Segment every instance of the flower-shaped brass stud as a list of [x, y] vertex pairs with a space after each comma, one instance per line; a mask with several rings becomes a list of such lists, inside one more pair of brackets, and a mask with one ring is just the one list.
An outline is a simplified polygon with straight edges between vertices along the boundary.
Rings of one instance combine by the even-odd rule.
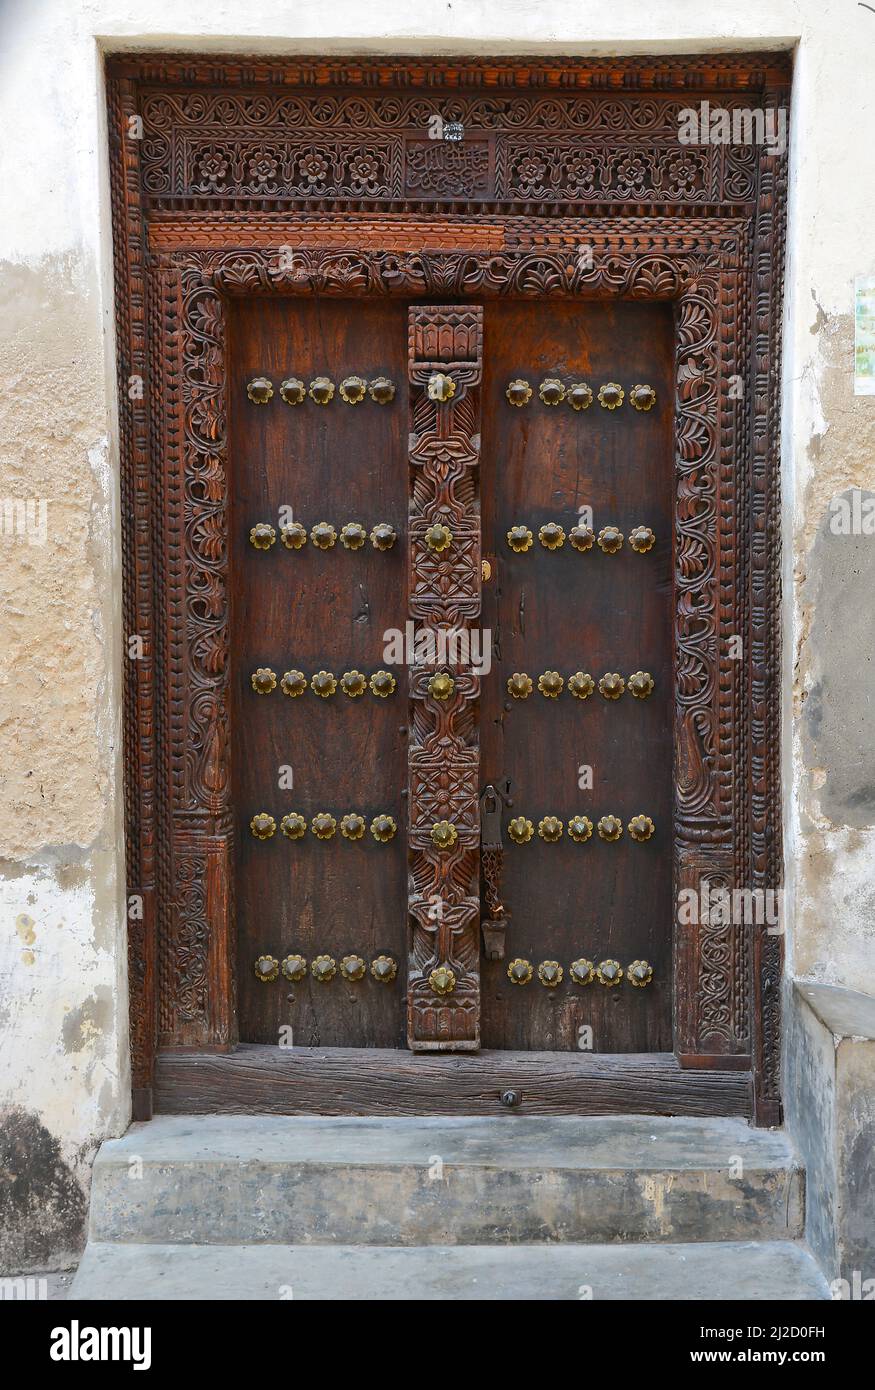
[[599, 531], [597, 542], [604, 554], [615, 554], [622, 548], [624, 537], [622, 532], [615, 526], [611, 525], [603, 528]]
[[354, 375], [344, 378], [339, 387], [341, 398], [347, 403], [355, 405], [364, 400], [367, 392], [367, 382], [359, 376]]
[[569, 971], [571, 978], [575, 984], [582, 986], [592, 983], [595, 978], [595, 966], [593, 962], [585, 958], [579, 958], [571, 963]]
[[579, 671], [568, 678], [568, 689], [576, 699], [586, 700], [595, 691], [595, 682], [590, 674]]
[[645, 987], [653, 980], [653, 968], [646, 960], [636, 960], [629, 964], [626, 971], [626, 976], [630, 984], [639, 988]]
[[267, 404], [273, 396], [273, 385], [270, 379], [263, 377], [256, 377], [247, 383], [247, 394], [250, 401], [257, 404]]
[[573, 842], [582, 843], [590, 839], [593, 832], [593, 824], [591, 820], [584, 815], [575, 815], [568, 822], [568, 833]]
[[355, 841], [363, 838], [366, 828], [366, 822], [363, 816], [357, 813], [348, 813], [342, 817], [340, 824], [341, 833], [344, 838]]
[[567, 403], [576, 411], [589, 408], [593, 399], [593, 392], [586, 382], [574, 382], [569, 386], [566, 396]]
[[340, 970], [344, 979], [353, 982], [362, 979], [365, 974], [367, 966], [365, 960], [360, 956], [352, 954], [343, 957], [340, 963]]
[[565, 398], [565, 388], [560, 379], [551, 377], [543, 380], [540, 385], [539, 392], [540, 399], [545, 405], [554, 406], [562, 402]]
[[449, 967], [441, 966], [432, 971], [429, 976], [429, 984], [433, 992], [442, 996], [453, 992], [456, 985], [456, 975]]
[[516, 958], [510, 962], [507, 968], [507, 977], [514, 985], [525, 985], [532, 981], [533, 975], [533, 968], [531, 963], [527, 960], [520, 958]]
[[632, 549], [639, 553], [647, 553], [653, 546], [655, 542], [655, 535], [651, 528], [647, 526], [641, 525], [634, 528], [629, 535], [629, 543]]
[[294, 983], [298, 982], [306, 976], [307, 968], [307, 961], [302, 955], [295, 953], [286, 956], [281, 963], [282, 975], [288, 980]]
[[344, 525], [341, 530], [341, 542], [346, 549], [357, 550], [364, 546], [368, 538], [368, 534], [364, 526], [357, 522], [351, 522]]
[[595, 538], [592, 528], [581, 523], [572, 527], [569, 533], [569, 540], [572, 548], [581, 553], [585, 553], [592, 548]]
[[294, 698], [301, 696], [307, 690], [307, 679], [303, 672], [296, 670], [290, 670], [284, 673], [280, 683], [280, 688], [285, 695]]
[[281, 833], [290, 840], [300, 840], [305, 836], [307, 829], [307, 823], [305, 817], [299, 813], [294, 812], [283, 815], [280, 825]]
[[284, 402], [291, 406], [303, 403], [306, 397], [306, 388], [304, 382], [294, 377], [290, 377], [282, 382], [280, 389], [280, 395]]
[[514, 379], [509, 384], [505, 392], [507, 400], [515, 407], [521, 407], [527, 404], [532, 395], [532, 388], [526, 379]]
[[320, 375], [311, 382], [308, 394], [313, 401], [320, 405], [327, 405], [333, 398], [335, 389], [334, 384], [329, 378]]
[[395, 387], [391, 380], [384, 376], [378, 376], [369, 382], [368, 391], [371, 398], [375, 403], [382, 405], [389, 404], [395, 397]]
[[268, 550], [275, 543], [276, 537], [275, 529], [270, 525], [266, 523], [258, 523], [252, 527], [249, 534], [250, 542], [257, 550]]
[[639, 411], [649, 411], [656, 402], [656, 392], [652, 386], [645, 384], [639, 384], [633, 386], [630, 392], [630, 400], [635, 409]]
[[297, 550], [303, 547], [307, 542], [307, 530], [300, 522], [293, 522], [281, 527], [281, 539], [284, 546], [292, 550]]
[[541, 694], [548, 698], [553, 699], [557, 698], [562, 691], [564, 686], [564, 681], [562, 676], [556, 671], [547, 670], [538, 679], [538, 688]]
[[655, 825], [651, 818], [642, 814], [636, 816], [631, 819], [628, 825], [628, 831], [633, 840], [639, 842], [643, 842], [649, 840], [655, 832]]
[[455, 845], [458, 839], [458, 832], [454, 824], [447, 820], [441, 820], [432, 825], [430, 836], [433, 843], [440, 849], [448, 849]]
[[512, 819], [508, 825], [508, 832], [513, 842], [520, 845], [528, 842], [533, 838], [534, 832], [534, 827], [532, 821], [522, 816], [519, 816]]
[[507, 689], [509, 694], [515, 699], [524, 699], [529, 697], [533, 690], [533, 682], [530, 676], [525, 673], [518, 672], [512, 674], [507, 681]]
[[533, 535], [531, 530], [523, 525], [514, 525], [507, 533], [507, 542], [512, 551], [519, 553], [527, 552], [533, 544]]
[[273, 817], [268, 813], [262, 812], [255, 815], [250, 822], [250, 829], [255, 838], [262, 840], [266, 840], [270, 838], [275, 834], [276, 828], [276, 823]]
[[438, 554], [442, 554], [448, 550], [452, 543], [453, 537], [451, 530], [444, 524], [438, 523], [429, 527], [424, 534], [424, 540], [429, 549]]
[[614, 410], [622, 405], [625, 394], [621, 385], [612, 381], [601, 386], [598, 393], [599, 404], [609, 410]]
[[547, 816], [540, 820], [538, 826], [538, 835], [548, 843], [554, 843], [559, 841], [563, 834], [563, 822], [555, 816]]
[[312, 962], [310, 968], [312, 976], [319, 982], [327, 983], [335, 976], [337, 967], [334, 959], [328, 955], [318, 955]]
[[386, 983], [393, 981], [397, 973], [397, 965], [393, 959], [384, 955], [380, 955], [372, 961], [370, 968], [373, 978], [379, 982]]
[[263, 982], [270, 982], [277, 978], [279, 971], [279, 963], [277, 959], [270, 955], [262, 955], [257, 958], [254, 964], [255, 973], [258, 979]]
[[549, 988], [556, 988], [562, 981], [564, 973], [560, 964], [556, 961], [548, 960], [541, 963], [538, 968], [538, 977], [542, 985]]
[[450, 376], [444, 373], [433, 373], [427, 384], [427, 394], [430, 399], [438, 403], [445, 403], [454, 397], [456, 389], [456, 383]]
[[326, 840], [332, 838], [335, 834], [337, 822], [333, 816], [329, 813], [319, 813], [312, 818], [310, 827], [313, 834], [320, 840]]
[[263, 695], [271, 692], [276, 688], [277, 678], [272, 669], [259, 667], [251, 676], [251, 681], [252, 689], [257, 693]]
[[336, 544], [337, 534], [334, 526], [326, 522], [319, 522], [312, 527], [310, 534], [310, 539], [316, 547], [322, 550], [328, 550]]
[[396, 530], [388, 523], [379, 523], [371, 529], [370, 538], [373, 547], [380, 551], [387, 551], [393, 547], [397, 538]]
[[367, 680], [364, 674], [356, 670], [352, 670], [344, 673], [341, 678], [340, 685], [345, 694], [351, 698], [361, 697], [367, 688]]
[[337, 687], [337, 681], [332, 672], [321, 670], [314, 674], [310, 682], [310, 686], [313, 691], [322, 698], [329, 698], [335, 694]]
[[454, 678], [447, 672], [438, 672], [429, 679], [427, 688], [430, 696], [436, 700], [443, 701], [449, 699], [455, 688]]
[[611, 842], [617, 841], [622, 836], [623, 828], [622, 822], [618, 817], [609, 814], [601, 817], [597, 824], [598, 835], [603, 840]]
[[654, 681], [649, 672], [637, 671], [629, 676], [628, 683], [628, 689], [635, 698], [642, 699], [648, 698], [654, 688]]
[[396, 690], [396, 679], [389, 671], [379, 670], [370, 676], [369, 687], [374, 695], [385, 699]]
[[625, 688], [625, 681], [619, 673], [605, 673], [598, 682], [599, 691], [605, 699], [615, 700], [620, 698]]
[[596, 969], [596, 975], [599, 982], [607, 987], [613, 987], [620, 984], [624, 973], [618, 961], [608, 959], [601, 962]]
[[547, 549], [552, 551], [562, 547], [565, 541], [565, 532], [561, 525], [552, 522], [542, 525], [539, 529], [538, 537], [541, 544]]
[[397, 828], [396, 822], [390, 815], [380, 814], [373, 819], [370, 827], [371, 833], [378, 842], [384, 843], [389, 841], [395, 836]]

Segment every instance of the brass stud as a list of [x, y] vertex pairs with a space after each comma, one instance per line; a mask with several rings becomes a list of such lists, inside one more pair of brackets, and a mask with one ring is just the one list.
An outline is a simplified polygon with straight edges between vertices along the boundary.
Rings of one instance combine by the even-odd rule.
[[340, 534], [341, 542], [345, 548], [352, 550], [362, 549], [368, 538], [367, 530], [360, 522], [350, 522], [343, 526]]
[[341, 382], [339, 387], [341, 398], [347, 403], [354, 405], [359, 403], [365, 399], [367, 391], [367, 382], [359, 376], [353, 375], [346, 378]]
[[311, 528], [310, 538], [314, 545], [321, 550], [328, 550], [336, 544], [337, 534], [334, 526], [326, 522], [319, 522]]
[[653, 835], [655, 831], [655, 825], [651, 818], [642, 814], [636, 816], [631, 819], [628, 825], [628, 831], [633, 840], [637, 842], [643, 842], [649, 840]]
[[369, 686], [372, 693], [380, 698], [388, 698], [396, 689], [396, 679], [389, 671], [379, 670], [370, 677]]
[[270, 955], [262, 955], [257, 958], [254, 964], [255, 973], [258, 979], [263, 982], [270, 982], [277, 978], [279, 971], [279, 963], [276, 958]]
[[615, 554], [622, 548], [624, 537], [622, 532], [616, 526], [610, 525], [600, 529], [597, 542], [604, 554]]
[[534, 827], [532, 821], [522, 816], [519, 816], [512, 819], [508, 825], [508, 832], [514, 843], [520, 844], [524, 844], [530, 841], [534, 834]]
[[341, 687], [345, 694], [351, 698], [361, 697], [367, 688], [367, 680], [364, 674], [356, 670], [344, 672], [340, 682]]
[[281, 527], [281, 539], [284, 546], [292, 550], [297, 550], [303, 547], [307, 542], [307, 530], [300, 522], [293, 522]]
[[252, 689], [257, 693], [261, 695], [271, 693], [276, 687], [277, 681], [276, 674], [269, 668], [263, 668], [259, 667], [251, 676], [251, 681]]
[[649, 672], [637, 671], [629, 676], [628, 685], [629, 690], [635, 698], [642, 699], [648, 698], [654, 689], [654, 681]]
[[526, 379], [514, 379], [509, 384], [505, 392], [507, 400], [515, 407], [521, 407], [527, 404], [532, 395], [532, 388]]
[[361, 956], [355, 955], [348, 955], [343, 957], [340, 963], [340, 970], [343, 977], [347, 980], [352, 982], [362, 979], [366, 971], [367, 966], [365, 961]]
[[334, 384], [329, 378], [320, 375], [311, 382], [308, 394], [313, 401], [320, 405], [327, 405], [333, 398], [335, 389]]
[[256, 377], [247, 383], [247, 394], [250, 401], [259, 405], [268, 403], [273, 395], [273, 385], [270, 379], [265, 377]]
[[579, 958], [571, 963], [570, 970], [570, 975], [573, 981], [580, 986], [584, 986], [593, 982], [595, 978], [595, 966], [593, 962], [585, 958]]
[[373, 527], [370, 533], [370, 539], [373, 546], [380, 551], [387, 551], [393, 547], [397, 538], [396, 530], [388, 523], [379, 523]]
[[525, 673], [516, 672], [512, 674], [507, 681], [507, 689], [509, 694], [515, 699], [524, 699], [529, 697], [533, 690], [533, 680]]
[[638, 553], [646, 553], [651, 550], [655, 542], [655, 535], [651, 528], [647, 526], [641, 525], [634, 528], [629, 535], [629, 543], [632, 549]]
[[588, 699], [595, 689], [595, 682], [590, 674], [579, 671], [569, 677], [568, 688], [574, 697], [581, 700]]
[[429, 984], [434, 993], [442, 996], [454, 992], [456, 984], [456, 975], [449, 967], [441, 966], [431, 972], [429, 976]]
[[321, 670], [314, 674], [310, 682], [310, 688], [318, 695], [322, 698], [329, 698], [335, 694], [337, 687], [337, 681], [332, 672]]
[[599, 402], [602, 407], [612, 411], [622, 405], [625, 395], [621, 384], [610, 382], [601, 386], [598, 393]]
[[263, 841], [270, 838], [274, 835], [276, 828], [276, 823], [274, 819], [270, 814], [263, 812], [255, 815], [250, 822], [250, 829], [253, 835], [258, 839]]
[[593, 400], [593, 392], [586, 382], [575, 382], [568, 388], [566, 398], [569, 405], [576, 411], [589, 408]]
[[653, 968], [646, 960], [635, 960], [627, 966], [626, 976], [630, 984], [638, 988], [645, 988], [653, 979]]
[[283, 676], [280, 683], [280, 687], [283, 693], [292, 698], [299, 697], [307, 690], [307, 679], [303, 672], [296, 670], [288, 670]]
[[576, 815], [569, 820], [568, 825], [568, 832], [570, 837], [574, 842], [581, 843], [588, 841], [591, 837], [593, 832], [593, 824], [591, 820], [584, 815]]
[[531, 963], [527, 960], [518, 957], [510, 962], [507, 969], [507, 975], [509, 980], [516, 985], [525, 985], [532, 981], [533, 975], [533, 968]]
[[282, 975], [292, 983], [296, 983], [305, 978], [307, 971], [307, 960], [301, 955], [296, 953], [285, 956], [281, 964]]
[[542, 525], [539, 529], [538, 537], [541, 544], [549, 550], [554, 551], [563, 546], [565, 541], [565, 532], [561, 525], [552, 522]]
[[363, 838], [366, 830], [366, 822], [363, 816], [357, 813], [348, 813], [342, 817], [340, 824], [341, 833], [344, 838], [355, 841]]
[[599, 691], [604, 698], [610, 700], [615, 700], [621, 697], [625, 688], [625, 681], [619, 673], [605, 673], [599, 681], [598, 686]]
[[313, 976], [317, 981], [325, 983], [330, 982], [334, 977], [337, 969], [335, 960], [329, 955], [319, 955], [312, 961], [310, 969]]
[[538, 834], [545, 842], [552, 843], [558, 842], [562, 838], [563, 832], [563, 822], [555, 816], [547, 816], [539, 821], [538, 828]]
[[454, 397], [456, 389], [456, 382], [446, 373], [434, 373], [430, 376], [427, 386], [428, 397], [433, 401], [439, 403], [445, 403]]
[[593, 530], [582, 522], [570, 529], [569, 538], [571, 546], [580, 553], [585, 553], [592, 548], [595, 538]]
[[436, 700], [443, 701], [449, 699], [455, 688], [455, 682], [452, 676], [447, 672], [439, 672], [429, 679], [427, 688], [430, 696]]
[[307, 829], [307, 823], [305, 817], [299, 813], [293, 812], [283, 816], [280, 825], [281, 833], [290, 840], [300, 840], [305, 836]]
[[630, 394], [630, 400], [635, 409], [641, 411], [648, 411], [652, 408], [656, 401], [656, 394], [655, 390], [652, 386], [644, 384], [640, 384], [632, 387]]
[[550, 988], [554, 988], [561, 984], [564, 974], [562, 966], [556, 961], [549, 960], [541, 963], [538, 968], [538, 977], [543, 986]]
[[600, 818], [597, 824], [598, 835], [601, 839], [611, 842], [617, 841], [621, 836], [623, 832], [623, 828], [622, 821], [617, 817], [613, 815], [605, 815]]
[[397, 965], [393, 959], [385, 955], [381, 955], [372, 961], [370, 968], [373, 978], [379, 982], [386, 983], [393, 981], [397, 974]]
[[553, 699], [558, 698], [564, 687], [564, 681], [561, 675], [556, 671], [547, 670], [538, 679], [538, 688], [541, 694], [548, 698]]
[[608, 959], [601, 962], [596, 969], [596, 975], [599, 982], [606, 987], [614, 987], [620, 984], [624, 973], [618, 961]]
[[424, 536], [425, 543], [435, 554], [441, 554], [448, 550], [452, 543], [453, 537], [451, 530], [445, 524], [434, 524], [427, 529]]
[[287, 405], [294, 406], [303, 403], [306, 398], [306, 386], [302, 380], [291, 377], [282, 382], [280, 389], [280, 396]]
[[369, 382], [368, 391], [371, 398], [375, 403], [382, 405], [389, 404], [395, 397], [395, 386], [386, 376], [378, 376]]
[[523, 525], [514, 525], [507, 533], [507, 542], [512, 551], [519, 553], [527, 552], [533, 544], [533, 533], [529, 528]]
[[444, 819], [433, 824], [430, 834], [432, 842], [440, 849], [448, 849], [455, 845], [458, 839], [458, 832], [454, 824]]
[[275, 529], [270, 525], [266, 523], [258, 523], [252, 527], [249, 534], [250, 542], [257, 550], [268, 550], [275, 543], [276, 537]]
[[539, 398], [546, 406], [556, 406], [565, 399], [565, 388], [560, 379], [551, 377], [543, 380], [539, 388]]
[[380, 814], [372, 820], [370, 828], [372, 836], [379, 842], [385, 843], [394, 838], [397, 828], [394, 818], [386, 814]]
[[326, 840], [332, 838], [335, 834], [337, 822], [333, 816], [329, 813], [319, 813], [312, 818], [310, 827], [313, 834], [320, 840]]

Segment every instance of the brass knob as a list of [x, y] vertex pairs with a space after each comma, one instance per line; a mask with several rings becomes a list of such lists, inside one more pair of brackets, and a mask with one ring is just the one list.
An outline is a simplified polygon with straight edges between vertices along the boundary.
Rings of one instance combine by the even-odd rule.
[[611, 525], [600, 529], [597, 542], [604, 554], [615, 554], [622, 548], [624, 537], [622, 532], [615, 526]]
[[606, 841], [613, 842], [618, 840], [622, 836], [623, 828], [622, 821], [617, 817], [613, 815], [605, 815], [600, 818], [597, 824], [598, 833], [600, 838]]
[[581, 553], [585, 553], [592, 548], [595, 538], [593, 530], [588, 526], [581, 523], [571, 528], [569, 535], [569, 540], [572, 548]]
[[448, 672], [439, 672], [430, 678], [427, 687], [429, 695], [433, 698], [442, 701], [449, 699], [455, 688], [454, 678]]
[[558, 842], [561, 838], [563, 834], [563, 824], [561, 820], [554, 816], [548, 816], [539, 821], [538, 830], [538, 835], [547, 842], [552, 843]]
[[455, 395], [456, 384], [452, 377], [444, 373], [434, 373], [430, 376], [427, 386], [428, 397], [433, 401], [440, 403], [444, 403], [450, 400]]
[[389, 523], [377, 523], [370, 532], [370, 539], [372, 544], [377, 550], [386, 551], [392, 548], [398, 538], [395, 530]]
[[304, 382], [294, 377], [290, 377], [282, 382], [280, 389], [280, 396], [286, 404], [293, 406], [304, 402], [306, 397], [306, 388]]
[[372, 675], [369, 682], [369, 688], [374, 695], [385, 699], [396, 690], [396, 679], [391, 673], [384, 670], [379, 670]]
[[348, 813], [342, 817], [340, 825], [342, 837], [351, 840], [359, 840], [363, 838], [366, 828], [366, 822], [363, 816], [357, 813]]
[[524, 379], [514, 379], [509, 384], [505, 392], [507, 400], [515, 407], [521, 407], [527, 404], [532, 395], [532, 389], [529, 383]]
[[320, 982], [328, 982], [336, 975], [336, 963], [334, 959], [328, 955], [320, 955], [313, 959], [310, 967], [311, 973], [316, 980]]
[[397, 965], [393, 959], [384, 955], [381, 955], [372, 961], [370, 969], [373, 978], [380, 982], [387, 983], [395, 979], [397, 972]]
[[559, 405], [565, 398], [565, 388], [560, 379], [551, 377], [542, 380], [539, 390], [539, 398], [545, 405], [552, 406]]
[[548, 698], [553, 699], [557, 698], [564, 688], [564, 681], [561, 675], [556, 671], [547, 670], [538, 679], [538, 688], [541, 694]]
[[276, 676], [272, 669], [268, 668], [258, 668], [251, 676], [251, 684], [254, 691], [259, 694], [265, 694], [270, 693], [275, 689], [277, 682]]
[[274, 819], [270, 814], [263, 812], [255, 815], [250, 822], [250, 829], [253, 835], [260, 840], [265, 840], [270, 838], [275, 834], [276, 828], [276, 823]]
[[257, 550], [267, 550], [275, 543], [276, 537], [276, 533], [273, 527], [266, 523], [258, 523], [252, 527], [249, 534], [250, 542]]
[[353, 375], [342, 380], [339, 388], [342, 399], [347, 403], [355, 405], [364, 400], [367, 392], [367, 382], [359, 376]]
[[277, 978], [279, 971], [279, 963], [276, 958], [270, 955], [262, 955], [257, 958], [254, 964], [255, 973], [258, 979], [263, 982], [270, 982]]
[[624, 973], [618, 961], [610, 960], [605, 960], [600, 963], [596, 971], [596, 975], [600, 983], [608, 987], [613, 987], [617, 985], [621, 982]]
[[340, 964], [340, 970], [343, 977], [349, 981], [357, 981], [363, 978], [367, 968], [365, 960], [360, 956], [352, 954], [343, 957]]
[[258, 404], [267, 404], [273, 396], [273, 386], [271, 380], [265, 377], [256, 377], [247, 383], [247, 395], [251, 402]]
[[593, 962], [585, 958], [579, 958], [571, 963], [570, 970], [570, 975], [574, 983], [583, 986], [590, 984], [595, 978], [595, 966]]
[[284, 694], [292, 698], [297, 698], [307, 690], [307, 679], [303, 672], [296, 670], [288, 670], [283, 676], [280, 683], [280, 687]]
[[523, 553], [529, 550], [533, 543], [533, 535], [531, 530], [523, 525], [515, 525], [506, 533], [508, 545], [516, 553]]
[[534, 834], [534, 827], [532, 821], [522, 816], [519, 816], [512, 819], [508, 825], [508, 832], [514, 843], [520, 844], [524, 844], [530, 841]]
[[427, 529], [424, 536], [425, 542], [429, 549], [438, 554], [442, 554], [451, 546], [453, 538], [451, 530], [445, 524], [434, 524]]
[[282, 960], [281, 967], [284, 978], [294, 983], [298, 982], [306, 976], [307, 968], [307, 961], [301, 954], [289, 954]]
[[630, 983], [635, 987], [641, 988], [646, 987], [653, 979], [653, 968], [646, 960], [635, 960], [627, 967], [626, 976]]
[[598, 682], [598, 690], [606, 700], [615, 700], [621, 697], [625, 688], [625, 681], [619, 673], [605, 673]]
[[321, 670], [313, 675], [310, 682], [310, 686], [313, 691], [322, 698], [329, 698], [335, 694], [337, 687], [337, 681], [332, 672]]
[[593, 823], [589, 818], [583, 815], [576, 815], [569, 820], [568, 825], [568, 832], [571, 839], [578, 843], [582, 843], [590, 839], [593, 831]]
[[566, 398], [569, 405], [576, 411], [589, 408], [593, 399], [593, 392], [586, 382], [575, 382], [568, 388]]
[[634, 816], [628, 825], [629, 834], [636, 842], [643, 842], [649, 840], [655, 832], [655, 825], [651, 818], [643, 814]]
[[507, 975], [511, 983], [518, 985], [526, 985], [533, 979], [533, 969], [532, 965], [528, 960], [517, 958], [510, 962], [507, 969]]
[[310, 538], [314, 545], [321, 550], [328, 550], [336, 544], [337, 534], [335, 528], [328, 522], [319, 522], [311, 528]]
[[628, 681], [628, 689], [635, 698], [642, 699], [648, 698], [654, 688], [654, 681], [649, 672], [639, 671], [630, 675]]
[[540, 981], [545, 987], [554, 988], [558, 986], [562, 981], [564, 973], [560, 964], [555, 961], [549, 960], [541, 963], [538, 968], [538, 976]]
[[442, 996], [453, 992], [456, 985], [456, 975], [449, 967], [441, 966], [431, 972], [429, 976], [429, 984], [434, 993]]
[[610, 382], [601, 386], [598, 393], [598, 398], [602, 407], [612, 411], [622, 405], [625, 394], [620, 384], [612, 382]]
[[397, 828], [395, 820], [387, 814], [381, 814], [374, 818], [370, 827], [371, 833], [378, 842], [384, 843], [389, 841], [395, 836]]
[[319, 840], [327, 840], [334, 836], [336, 829], [336, 819], [329, 813], [319, 813], [311, 819], [311, 831]]
[[447, 820], [440, 820], [433, 825], [430, 834], [433, 843], [440, 849], [449, 849], [458, 841], [458, 833], [454, 824]]
[[629, 535], [629, 543], [632, 549], [639, 553], [647, 553], [653, 546], [655, 542], [655, 535], [651, 528], [642, 524], [633, 528]]
[[367, 680], [364, 674], [356, 670], [346, 671], [341, 678], [340, 685], [345, 694], [351, 698], [361, 697], [367, 688]]
[[300, 522], [293, 522], [281, 528], [281, 541], [286, 548], [296, 550], [302, 548], [307, 542], [307, 530]]
[[546, 548], [552, 551], [562, 547], [565, 541], [565, 532], [561, 525], [552, 522], [542, 525], [539, 529], [538, 537], [541, 544]]
[[532, 693], [533, 687], [532, 679], [525, 673], [516, 672], [512, 674], [507, 681], [507, 689], [509, 694], [515, 699], [525, 699]]
[[351, 550], [358, 550], [364, 546], [368, 538], [368, 534], [364, 526], [357, 522], [352, 522], [342, 526], [340, 538], [344, 547]]
[[290, 840], [299, 840], [305, 836], [307, 829], [307, 823], [305, 817], [299, 813], [287, 813], [281, 820], [280, 827], [282, 834]]
[[589, 698], [595, 689], [595, 682], [590, 674], [578, 671], [568, 679], [568, 689], [575, 698], [583, 700]]
[[630, 394], [630, 400], [635, 409], [641, 411], [648, 411], [652, 408], [656, 401], [656, 394], [655, 390], [652, 386], [644, 384], [640, 384], [632, 387]]
[[326, 405], [333, 399], [335, 387], [333, 382], [328, 378], [323, 376], [319, 376], [312, 381], [310, 385], [309, 392], [310, 398], [316, 403], [320, 405]]
[[368, 390], [372, 400], [378, 404], [383, 405], [390, 403], [395, 397], [395, 386], [386, 376], [378, 376], [369, 383]]

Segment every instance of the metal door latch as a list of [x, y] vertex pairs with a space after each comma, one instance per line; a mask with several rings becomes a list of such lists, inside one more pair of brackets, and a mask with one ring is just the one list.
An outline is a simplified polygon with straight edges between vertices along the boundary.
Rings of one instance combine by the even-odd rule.
[[503, 868], [502, 816], [504, 807], [513, 805], [508, 796], [510, 784], [506, 783], [506, 791], [500, 791], [491, 783], [485, 786], [480, 798], [481, 868], [483, 883], [483, 900], [488, 916], [481, 917], [484, 954], [488, 960], [500, 960], [505, 958], [505, 935], [509, 920], [507, 912], [501, 900], [501, 884]]

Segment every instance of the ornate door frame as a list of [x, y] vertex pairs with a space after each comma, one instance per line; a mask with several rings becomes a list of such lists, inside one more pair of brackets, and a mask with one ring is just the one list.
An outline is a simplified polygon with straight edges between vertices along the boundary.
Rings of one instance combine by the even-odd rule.
[[[476, 1053], [467, 1057], [305, 1052], [236, 1047], [229, 752], [225, 417], [226, 301], [237, 295], [402, 296], [417, 305], [448, 305], [411, 332], [411, 383], [418, 391], [424, 365], [466, 374], [465, 391], [478, 389], [476, 306], [498, 297], [669, 300], [674, 305], [676, 350], [675, 701], [675, 886], [776, 889], [781, 879], [777, 600], [779, 568], [778, 403], [785, 166], [780, 154], [706, 147], [701, 186], [687, 203], [676, 151], [651, 129], [675, 105], [713, 94], [769, 109], [788, 105], [786, 60], [755, 58], [585, 60], [551, 63], [277, 63], [120, 58], [110, 62], [109, 102], [118, 328], [126, 634], [142, 638], [142, 657], [127, 663], [125, 727], [128, 892], [142, 907], [129, 924], [135, 1114], [149, 1115], [155, 1085], [163, 1109], [324, 1109], [327, 1089], [340, 1113], [371, 1108], [489, 1112], [504, 1087], [524, 1084], [529, 1109], [566, 1112], [653, 1111], [751, 1114], [764, 1125], [779, 1121], [781, 937], [762, 926], [706, 922], [675, 929], [674, 1054], [659, 1056]], [[478, 856], [475, 679], [459, 682], [452, 707], [438, 710], [416, 669], [411, 674], [411, 1038], [414, 1046], [458, 1049], [477, 989], [478, 921], [470, 893]], [[543, 127], [545, 148], [555, 150], [572, 104], [594, 126], [619, 109], [631, 146], [625, 185], [552, 201], [508, 188], [507, 112]], [[485, 128], [461, 162], [435, 157], [405, 125], [385, 138], [388, 190], [352, 199], [338, 116], [350, 93], [376, 112], [384, 88], [396, 103], [452, 99]], [[192, 150], [211, 104], [230, 132], [214, 166], [277, 173], [278, 101], [326, 106], [331, 136], [314, 156], [338, 184], [331, 192], [215, 196], [192, 183]], [[457, 744], [452, 787], [461, 839], [447, 871], [415, 826], [426, 792], [427, 743], [436, 721]], [[427, 969], [450, 956], [461, 969], [454, 1023], [422, 995]], [[426, 440], [444, 427], [411, 391], [411, 466], [428, 472]], [[463, 621], [479, 612], [479, 536], [454, 579]], [[450, 907], [439, 940], [420, 910], [439, 878]], [[434, 621], [437, 585], [417, 598], [419, 620]], [[301, 170], [297, 146], [283, 168]]]

